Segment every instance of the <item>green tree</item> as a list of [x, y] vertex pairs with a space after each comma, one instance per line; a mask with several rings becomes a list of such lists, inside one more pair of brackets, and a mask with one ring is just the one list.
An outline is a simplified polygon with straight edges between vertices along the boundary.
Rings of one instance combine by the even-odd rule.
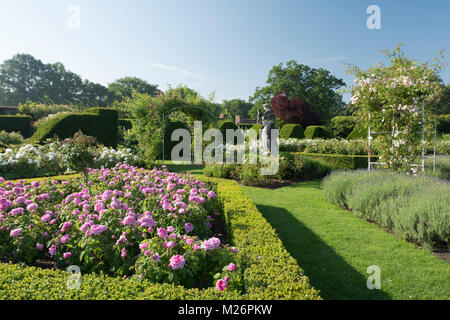
[[245, 101], [241, 99], [234, 99], [230, 100], [225, 100], [222, 102], [221, 109], [222, 112], [228, 120], [234, 121], [234, 116], [239, 115], [243, 116], [247, 118], [249, 117], [249, 111], [253, 108], [253, 104]]
[[0, 86], [2, 94], [0, 103], [3, 105], [16, 105], [19, 103], [24, 103], [27, 99], [35, 101], [42, 97], [43, 84], [41, 80], [44, 74], [45, 66], [42, 62], [27, 54], [17, 54], [11, 59], [5, 61], [0, 67]]
[[326, 122], [346, 107], [342, 100], [342, 96], [336, 91], [345, 85], [344, 81], [332, 75], [329, 71], [322, 68], [315, 69], [303, 64], [299, 64], [292, 60], [287, 62], [285, 66], [281, 63], [273, 67], [270, 71], [266, 82], [267, 86], [261, 88], [257, 87], [254, 94], [249, 100], [256, 104], [249, 113], [253, 118], [256, 114], [258, 109], [262, 111], [262, 104], [269, 103], [271, 99], [281, 92], [285, 92], [289, 98], [294, 98], [299, 97], [310, 103], [313, 107], [313, 111], [317, 113], [322, 121]]
[[46, 64], [30, 55], [26, 54], [18, 54], [7, 60], [0, 67], [0, 104], [9, 105], [16, 105], [29, 101], [31, 102], [53, 104], [74, 104], [82, 106], [106, 106], [107, 89], [103, 86], [86, 80], [83, 81], [80, 76], [66, 69], [62, 63]]
[[111, 94], [110, 99], [122, 101], [126, 98], [132, 98], [132, 92], [135, 91], [138, 93], [154, 96], [160, 92], [157, 85], [150, 84], [146, 81], [136, 77], [123, 77], [113, 82], [108, 85], [108, 89]]
[[439, 115], [450, 114], [450, 84], [445, 84], [447, 85], [442, 85], [443, 90], [443, 94], [438, 104], [437, 102], [437, 114]]

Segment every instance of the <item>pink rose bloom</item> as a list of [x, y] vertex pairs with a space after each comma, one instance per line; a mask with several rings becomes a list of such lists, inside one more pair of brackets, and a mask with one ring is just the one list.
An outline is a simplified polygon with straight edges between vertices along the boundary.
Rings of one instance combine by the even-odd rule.
[[71, 256], [71, 252], [66, 252], [63, 254], [63, 258], [65, 259], [69, 259]]
[[224, 291], [228, 286], [228, 282], [223, 279], [221, 279], [217, 281], [216, 286], [217, 290], [220, 291]]
[[198, 244], [194, 244], [193, 249], [196, 250], [200, 249], [200, 246]]
[[172, 270], [179, 269], [180, 269], [184, 267], [185, 261], [184, 257], [181, 255], [175, 255], [170, 259], [169, 268], [174, 269]]
[[49, 252], [51, 256], [54, 256], [56, 253], [57, 248], [55, 247], [57, 246], [53, 245], [49, 248]]
[[157, 228], [157, 233], [160, 238], [167, 239], [168, 235], [167, 231], [165, 230], [167, 229], [161, 228]]
[[184, 228], [188, 234], [189, 233], [194, 229], [194, 228], [192, 224], [190, 223], [185, 223]]
[[168, 232], [174, 232], [175, 228], [172, 226], [168, 226], [167, 229]]
[[146, 256], [147, 256], [151, 255], [151, 251], [147, 250], [144, 252], [145, 257]]
[[128, 217], [127, 215], [123, 221], [123, 224], [126, 225], [133, 225], [135, 222], [135, 217], [133, 215], [129, 215]]
[[69, 234], [65, 234], [65, 235], [61, 237], [60, 242], [60, 243], [64, 243], [63, 244], [68, 242], [70, 238]]
[[166, 242], [163, 244], [164, 248], [174, 248], [175, 246], [175, 242], [173, 241], [168, 241], [170, 242]]
[[24, 211], [24, 209], [20, 207], [18, 208], [12, 209], [9, 213], [8, 215], [13, 216], [17, 216], [15, 215], [22, 214]]
[[229, 271], [233, 271], [236, 270], [236, 264], [232, 263], [230, 263], [227, 267], [227, 268]]
[[39, 206], [35, 203], [30, 203], [32, 204], [27, 205], [27, 210], [30, 211], [38, 209]]
[[123, 248], [121, 252], [121, 257], [124, 258], [128, 255], [127, 254], [126, 248]]
[[224, 277], [224, 280], [228, 283], [230, 281], [230, 277], [229, 276], [225, 276], [227, 277]]
[[63, 232], [63, 233], [67, 231], [71, 228], [72, 224], [72, 222], [65, 222], [63, 225], [62, 230], [61, 228], [61, 232]]
[[10, 231], [10, 236], [14, 238], [19, 236], [21, 234], [22, 230], [22, 228], [17, 228], [19, 229], [14, 229]]
[[202, 242], [201, 248], [206, 251], [207, 250], [213, 250], [219, 247], [221, 243], [219, 238], [213, 237], [207, 240]]
[[194, 241], [195, 240], [190, 238], [185, 240], [187, 245], [191, 245]]
[[148, 247], [148, 243], [141, 243], [139, 246], [140, 249], [142, 250], [147, 248]]
[[37, 242], [36, 247], [39, 251], [42, 251], [44, 247], [44, 245], [39, 243], [38, 244]]
[[207, 196], [209, 199], [212, 198], [218, 198], [218, 197], [213, 191], [209, 191], [207, 195]]

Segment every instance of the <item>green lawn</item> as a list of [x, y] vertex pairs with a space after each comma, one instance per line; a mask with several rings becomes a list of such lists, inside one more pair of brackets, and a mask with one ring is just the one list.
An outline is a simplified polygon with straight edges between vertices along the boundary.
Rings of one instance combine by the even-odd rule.
[[[355, 216], [351, 213], [327, 202], [324, 197], [320, 181], [310, 181], [274, 190], [252, 187], [242, 187], [274, 228], [288, 250], [305, 272], [314, 287], [320, 290], [323, 299], [450, 299], [450, 265], [424, 249], [420, 249], [396, 236], [381, 229], [377, 226]], [[381, 290], [369, 290], [366, 285], [368, 275], [366, 271], [369, 265], [378, 265], [381, 270]]]

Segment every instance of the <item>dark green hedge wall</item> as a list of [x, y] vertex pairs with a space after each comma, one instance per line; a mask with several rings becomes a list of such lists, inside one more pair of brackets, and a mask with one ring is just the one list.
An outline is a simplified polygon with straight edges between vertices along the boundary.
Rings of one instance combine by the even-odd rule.
[[280, 138], [285, 139], [292, 138], [296, 138], [301, 139], [305, 137], [304, 131], [300, 124], [286, 124], [281, 128], [280, 133]]
[[34, 135], [30, 138], [30, 142], [39, 142], [56, 135], [61, 139], [72, 137], [77, 131], [81, 130], [83, 134], [96, 137], [99, 142], [105, 146], [116, 147], [117, 143], [118, 118], [118, 114], [115, 109], [103, 108], [91, 108], [82, 113], [78, 113], [64, 114], [60, 116], [56, 116], [47, 122], [36, 131]]
[[325, 139], [333, 137], [326, 127], [320, 126], [308, 126], [305, 131], [304, 133], [305, 137], [309, 139], [319, 138], [323, 138]]
[[25, 138], [31, 137], [31, 117], [26, 115], [2, 115], [0, 118], [0, 131], [4, 130], [8, 132], [18, 132]]
[[[178, 141], [171, 141], [171, 137], [173, 132], [177, 129], [185, 129], [189, 130], [189, 127], [183, 122], [178, 121], [174, 121], [168, 123], [165, 129], [164, 140], [164, 150], [165, 154], [164, 156], [165, 160], [172, 160], [171, 157], [171, 152], [174, 146], [178, 144], [180, 142]], [[162, 160], [162, 153], [160, 156]], [[158, 149], [161, 150], [161, 148]]]
[[[334, 170], [340, 169], [344, 169], [351, 170], [367, 168], [368, 164], [368, 157], [364, 155], [365, 156], [359, 155], [347, 155], [325, 154], [303, 153], [296, 153], [295, 152], [296, 156], [301, 156], [315, 160], [321, 162], [329, 167]], [[372, 157], [372, 161], [376, 161], [376, 157]]]

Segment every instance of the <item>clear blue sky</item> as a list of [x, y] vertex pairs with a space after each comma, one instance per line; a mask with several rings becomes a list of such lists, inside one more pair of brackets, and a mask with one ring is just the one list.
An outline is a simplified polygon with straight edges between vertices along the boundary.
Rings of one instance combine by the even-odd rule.
[[[252, 95], [256, 86], [263, 86], [272, 66], [292, 59], [311, 66], [326, 68], [350, 85], [353, 79], [345, 73], [342, 63], [347, 62], [366, 68], [378, 61], [384, 61], [380, 50], [393, 48], [401, 41], [407, 55], [422, 61], [431, 61], [441, 49], [450, 50], [450, 0], [271, 0], [144, 0], [111, 1], [93, 0], [0, 0], [0, 61], [11, 58], [15, 53], [28, 53], [46, 63], [60, 61], [69, 69], [85, 78], [105, 85], [122, 76], [136, 76], [158, 85], [164, 90], [168, 84], [175, 86], [182, 83], [207, 95], [215, 90], [217, 99], [246, 98]], [[381, 30], [369, 30], [366, 26], [367, 6], [377, 4], [381, 10]], [[78, 5], [81, 10], [80, 30], [69, 30], [66, 25], [69, 15], [66, 11], [69, 5]], [[450, 66], [440, 74], [446, 83], [450, 82]], [[448, 51], [445, 57], [450, 60]]]

